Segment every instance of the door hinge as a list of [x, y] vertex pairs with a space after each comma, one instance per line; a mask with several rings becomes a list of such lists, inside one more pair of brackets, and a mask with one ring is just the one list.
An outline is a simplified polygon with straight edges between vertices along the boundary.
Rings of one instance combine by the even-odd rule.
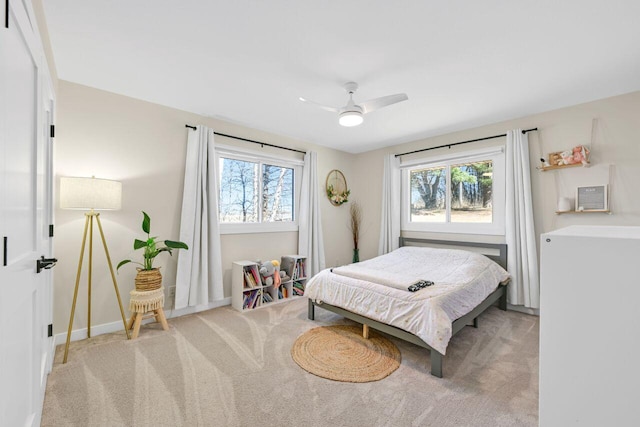
[[54, 226], [55, 225], [51, 224], [49, 226], [49, 237], [54, 237]]
[[3, 266], [7, 266], [8, 262], [8, 253], [7, 255], [8, 247], [8, 238], [9, 237], [5, 236], [3, 238]]
[[49, 324], [48, 326], [48, 330], [47, 335], [48, 337], [52, 337], [53, 335], [53, 324]]
[[6, 0], [5, 3], [5, 28], [9, 28], [9, 0]]
[[55, 125], [50, 125], [50, 137], [53, 138], [55, 137]]

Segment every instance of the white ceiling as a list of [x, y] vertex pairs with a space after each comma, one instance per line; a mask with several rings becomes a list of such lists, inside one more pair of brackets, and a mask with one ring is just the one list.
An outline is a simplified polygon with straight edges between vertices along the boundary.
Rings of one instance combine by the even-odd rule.
[[[525, 1], [503, 0], [397, 1], [375, 0], [237, 0], [229, 1], [181, 0], [45, 0], [44, 6], [58, 78], [354, 153], [518, 117], [619, 94], [640, 90], [640, 0], [551, 0]], [[356, 102], [399, 92], [407, 93], [410, 100], [369, 113], [360, 127], [339, 127], [336, 115], [299, 102], [299, 95], [337, 108], [347, 101], [342, 85], [351, 79], [361, 85], [354, 98]]]

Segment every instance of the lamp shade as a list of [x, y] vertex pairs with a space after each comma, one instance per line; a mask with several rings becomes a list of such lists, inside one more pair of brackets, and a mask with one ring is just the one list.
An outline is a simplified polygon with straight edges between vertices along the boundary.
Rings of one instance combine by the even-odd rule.
[[90, 209], [101, 210], [117, 210], [121, 209], [122, 183], [117, 181], [102, 179], [79, 177], [60, 177], [60, 203], [59, 205], [61, 209], [82, 209], [86, 210]]

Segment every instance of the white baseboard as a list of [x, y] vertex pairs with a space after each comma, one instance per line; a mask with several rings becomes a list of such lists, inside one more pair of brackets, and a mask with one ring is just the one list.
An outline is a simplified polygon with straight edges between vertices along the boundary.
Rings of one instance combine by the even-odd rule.
[[[56, 336], [53, 336], [49, 343], [51, 347], [49, 351], [46, 369], [48, 374], [49, 373], [50, 373], [52, 369], [53, 365], [53, 361], [55, 356], [55, 350], [57, 345]], [[66, 338], [66, 333], [65, 335], [65, 340]]]
[[[218, 301], [192, 307], [188, 307], [183, 309], [177, 310], [170, 309], [165, 311], [165, 316], [169, 319], [195, 313], [231, 304], [231, 296]], [[109, 333], [120, 331], [123, 329], [122, 321], [117, 321], [98, 325], [92, 325], [91, 330], [92, 336], [96, 336]], [[87, 338], [87, 328], [73, 330], [71, 334], [71, 341], [83, 340]], [[67, 332], [54, 335], [54, 347], [66, 342]], [[143, 324], [154, 322], [154, 318], [144, 319]]]
[[539, 309], [536, 309], [525, 307], [521, 305], [515, 305], [507, 304], [507, 309], [510, 310], [519, 312], [531, 315], [540, 316], [540, 312]]
[[231, 297], [228, 297], [221, 300], [202, 305], [191, 307], [187, 307], [182, 309], [176, 310], [175, 309], [165, 310], [166, 318], [173, 318], [195, 313], [227, 305], [231, 305]]

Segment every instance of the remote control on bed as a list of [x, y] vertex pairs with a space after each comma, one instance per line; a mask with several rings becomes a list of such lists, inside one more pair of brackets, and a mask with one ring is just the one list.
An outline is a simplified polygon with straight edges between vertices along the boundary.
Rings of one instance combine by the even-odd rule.
[[413, 292], [415, 292], [423, 288], [430, 286], [434, 284], [432, 281], [421, 280], [413, 284], [408, 287], [408, 291]]

